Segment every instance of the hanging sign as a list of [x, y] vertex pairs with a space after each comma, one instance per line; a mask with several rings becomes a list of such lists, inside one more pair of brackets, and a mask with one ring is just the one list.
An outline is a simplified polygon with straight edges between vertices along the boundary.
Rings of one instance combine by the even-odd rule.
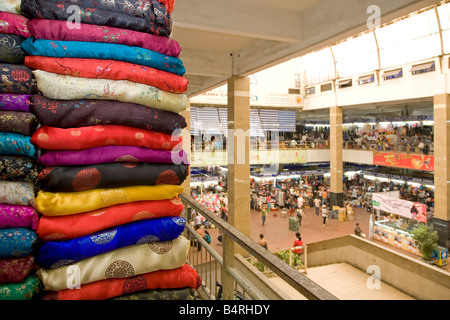
[[372, 193], [372, 200], [373, 208], [377, 210], [381, 210], [390, 213], [396, 214], [407, 218], [426, 223], [427, 221], [427, 208], [425, 204], [412, 202], [411, 201], [403, 200], [382, 195], [378, 193]]

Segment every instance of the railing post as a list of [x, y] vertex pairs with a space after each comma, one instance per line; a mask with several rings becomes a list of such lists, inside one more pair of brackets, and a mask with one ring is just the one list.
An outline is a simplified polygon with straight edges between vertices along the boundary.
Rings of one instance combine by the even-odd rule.
[[222, 292], [223, 300], [234, 300], [233, 285], [233, 278], [228, 274], [227, 269], [229, 267], [234, 268], [234, 244], [233, 240], [228, 237], [224, 232], [223, 235], [223, 265], [221, 278], [222, 280]]
[[305, 244], [304, 249], [304, 263], [305, 275], [307, 272], [307, 247]]

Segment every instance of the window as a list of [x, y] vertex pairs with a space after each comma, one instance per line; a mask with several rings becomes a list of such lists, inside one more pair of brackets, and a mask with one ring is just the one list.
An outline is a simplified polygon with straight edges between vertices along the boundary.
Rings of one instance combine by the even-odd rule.
[[352, 79], [347, 79], [349, 80], [343, 80], [339, 82], [339, 88], [343, 88], [352, 87]]
[[308, 87], [310, 88], [306, 88], [306, 94], [309, 95], [315, 94], [315, 87]]
[[297, 95], [301, 93], [300, 90], [300, 89], [293, 88], [289, 88], [288, 90], [288, 94], [292, 94]]
[[370, 33], [362, 34], [344, 41], [333, 46], [332, 48], [336, 62], [338, 78], [345, 78], [354, 76], [360, 74], [368, 73], [378, 69], [378, 56], [377, 47], [374, 35], [371, 31]]
[[411, 70], [411, 71], [413, 75], [430, 72], [435, 71], [435, 62], [428, 62], [430, 63], [426, 63], [418, 65], [414, 65]]
[[390, 68], [404, 64], [431, 58], [441, 55], [441, 47], [438, 22], [435, 10], [429, 10], [418, 14], [414, 14], [406, 18], [380, 28], [375, 30], [379, 46], [380, 54], [380, 69]]
[[384, 80], [388, 80], [402, 77], [403, 76], [401, 67], [400, 69], [397, 69], [389, 71], [384, 72], [383, 76]]
[[335, 78], [335, 68], [333, 56], [330, 47], [311, 53], [305, 55], [297, 59], [296, 60], [299, 65], [299, 69], [304, 73], [306, 81], [305, 86], [310, 86], [321, 83], [330, 81]]
[[321, 92], [331, 91], [333, 87], [332, 84], [333, 83], [329, 83], [327, 84], [321, 85]]
[[440, 23], [442, 30], [444, 46], [443, 47], [444, 54], [446, 54], [450, 53], [450, 8], [449, 4], [443, 4], [438, 7], [438, 12]]
[[375, 81], [375, 77], [374, 74], [370, 74], [372, 75], [363, 76], [358, 79], [359, 86], [360, 85], [365, 85], [363, 84], [373, 83]]

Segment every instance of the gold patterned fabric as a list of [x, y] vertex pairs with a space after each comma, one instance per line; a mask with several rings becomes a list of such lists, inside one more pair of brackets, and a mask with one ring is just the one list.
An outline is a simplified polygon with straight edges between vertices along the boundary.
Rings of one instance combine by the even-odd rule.
[[76, 287], [76, 285], [81, 285], [106, 279], [123, 278], [128, 278], [138, 275], [159, 270], [168, 270], [182, 267], [186, 262], [189, 249], [189, 241], [185, 238], [181, 236], [174, 240], [160, 242], [146, 243], [122, 248], [88, 258], [71, 265], [49, 270], [41, 268], [37, 273], [44, 286], [45, 290], [58, 291]]
[[183, 191], [183, 187], [178, 185], [157, 185], [155, 186], [135, 186], [118, 188], [104, 189], [95, 189], [86, 191], [62, 193], [63, 192], [56, 193], [46, 192], [41, 190], [37, 193], [36, 200], [36, 207], [37, 211], [46, 216], [58, 216], [75, 214], [90, 211], [115, 205], [139, 201], [158, 200], [171, 199], [179, 195]]
[[21, 4], [21, 0], [1, 0], [0, 3], [0, 11], [5, 12], [7, 12], [15, 14], [20, 14], [21, 10], [20, 9]]
[[34, 70], [33, 74], [37, 82], [38, 88], [44, 96], [50, 99], [69, 100], [95, 99], [104, 100], [110, 100], [133, 103], [146, 106], [152, 108], [178, 113], [185, 110], [189, 104], [189, 100], [185, 94], [178, 94], [169, 92], [150, 86], [126, 80], [92, 79], [75, 77], [47, 72], [40, 70]]

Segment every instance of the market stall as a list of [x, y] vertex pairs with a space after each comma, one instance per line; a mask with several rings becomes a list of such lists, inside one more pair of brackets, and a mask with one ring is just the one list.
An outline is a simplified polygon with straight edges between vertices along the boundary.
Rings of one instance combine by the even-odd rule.
[[419, 251], [411, 233], [414, 228], [420, 224], [427, 223], [427, 209], [425, 204], [412, 202], [404, 200], [378, 193], [372, 193], [372, 200], [373, 208], [384, 213], [385, 219], [380, 219], [374, 223], [374, 228], [373, 233], [375, 239], [407, 251], [420, 255]]

